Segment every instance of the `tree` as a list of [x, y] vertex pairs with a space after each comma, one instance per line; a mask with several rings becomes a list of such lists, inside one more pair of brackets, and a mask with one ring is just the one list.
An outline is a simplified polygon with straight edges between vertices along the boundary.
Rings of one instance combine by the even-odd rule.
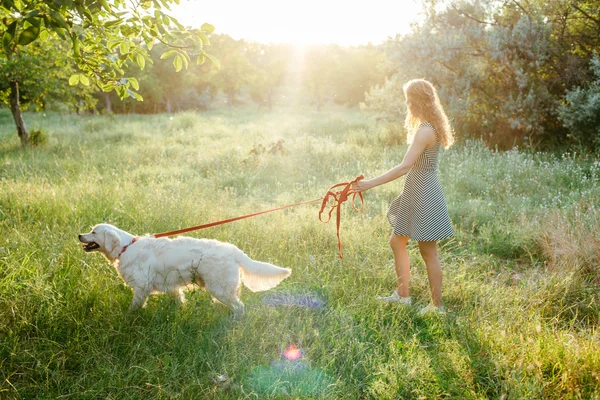
[[[390, 40], [385, 51], [395, 74], [385, 86], [372, 91], [366, 102], [387, 118], [401, 118], [402, 102], [401, 85], [409, 79], [423, 77], [433, 82], [440, 90], [440, 97], [447, 107], [459, 136], [481, 138], [490, 145], [502, 148], [511, 148], [516, 145], [537, 147], [566, 142], [569, 128], [559, 118], [559, 107], [568, 91], [578, 86], [584, 86], [594, 78], [587, 67], [596, 48], [600, 48], [600, 9], [598, 0], [581, 1], [563, 0], [546, 1], [540, 0], [482, 1], [459, 0], [448, 2], [436, 0], [425, 0], [426, 19], [414, 27], [410, 34]], [[387, 97], [392, 102], [378, 101]], [[396, 100], [392, 94], [388, 90], [395, 90]]]
[[227, 95], [228, 109], [235, 103], [237, 95], [242, 87], [250, 82], [256, 71], [255, 67], [251, 64], [248, 55], [248, 44], [243, 40], [236, 40], [227, 35], [214, 35], [212, 38], [212, 50], [220, 62], [220, 67], [217, 72], [209, 64], [205, 68], [205, 76], [210, 82], [214, 89], [220, 90]]
[[320, 111], [325, 100], [329, 97], [331, 97], [332, 77], [339, 68], [339, 60], [336, 53], [337, 46], [333, 45], [315, 45], [309, 47], [305, 54], [303, 77], [304, 84], [308, 90], [313, 100], [318, 111]]
[[[121, 99], [131, 97], [140, 100], [138, 80], [133, 77], [126, 77], [124, 67], [127, 62], [135, 62], [143, 69], [146, 63], [152, 61], [148, 53], [156, 42], [161, 42], [170, 48], [160, 58], [172, 58], [174, 67], [178, 71], [187, 66], [193, 56], [199, 64], [208, 59], [218, 66], [218, 61], [204, 50], [204, 46], [209, 44], [208, 35], [215, 29], [211, 24], [205, 24], [199, 29], [186, 29], [174, 18], [162, 11], [180, 0], [142, 0], [131, 6], [123, 0], [2, 0], [0, 8], [0, 33], [3, 49], [3, 60], [9, 63], [19, 57], [23, 49], [35, 42], [43, 42], [55, 36], [70, 42], [70, 56], [75, 62], [79, 71], [71, 76], [68, 82], [72, 85], [81, 84], [85, 86], [93, 85], [106, 92], [115, 90]], [[14, 79], [9, 82], [10, 90], [9, 94], [11, 109], [22, 145], [27, 145], [29, 138], [20, 110], [20, 82]]]
[[384, 72], [380, 66], [384, 61], [385, 55], [382, 49], [370, 44], [369, 45], [349, 48], [338, 48], [339, 68], [332, 77], [332, 83], [336, 103], [355, 106], [364, 101], [366, 92], [372, 87], [383, 82], [385, 78]]
[[[49, 40], [44, 42], [37, 42], [25, 47], [9, 59], [0, 57], [0, 76], [4, 79], [0, 79], [0, 101], [10, 106], [11, 82], [17, 82], [20, 88], [19, 93], [19, 104], [24, 108], [34, 105], [37, 110], [44, 109], [48, 106], [49, 99], [60, 99], [60, 103], [70, 105], [77, 110], [81, 108], [91, 108], [95, 102], [92, 87], [74, 88], [65, 84], [71, 75], [76, 72], [74, 63], [67, 54], [68, 48], [67, 44], [61, 40]], [[4, 50], [0, 49], [0, 54]]]
[[291, 49], [290, 45], [282, 44], [271, 44], [267, 45], [255, 43], [249, 43], [249, 57], [251, 62], [255, 68], [255, 73], [250, 83], [250, 92], [253, 100], [260, 104], [266, 104], [269, 110], [272, 110], [275, 91], [284, 83], [284, 79], [291, 62]]
[[559, 107], [559, 118], [570, 131], [569, 137], [584, 148], [600, 149], [600, 59], [596, 55], [591, 62], [590, 69], [596, 78], [585, 87], [578, 87], [567, 92], [564, 103]]

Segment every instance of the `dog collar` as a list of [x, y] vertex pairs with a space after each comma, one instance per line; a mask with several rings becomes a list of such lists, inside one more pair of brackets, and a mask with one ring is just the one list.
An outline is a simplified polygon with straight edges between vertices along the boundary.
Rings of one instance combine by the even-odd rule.
[[117, 257], [118, 259], [127, 249], [127, 248], [137, 241], [139, 239], [136, 237], [134, 237], [131, 243], [123, 247], [121, 251]]

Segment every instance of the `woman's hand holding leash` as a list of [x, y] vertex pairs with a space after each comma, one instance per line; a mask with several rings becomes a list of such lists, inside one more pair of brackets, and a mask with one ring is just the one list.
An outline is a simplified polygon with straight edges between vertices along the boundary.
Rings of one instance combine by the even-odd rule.
[[365, 179], [352, 183], [350, 190], [354, 193], [355, 192], [364, 192], [372, 188], [373, 186], [370, 180], [363, 180]]

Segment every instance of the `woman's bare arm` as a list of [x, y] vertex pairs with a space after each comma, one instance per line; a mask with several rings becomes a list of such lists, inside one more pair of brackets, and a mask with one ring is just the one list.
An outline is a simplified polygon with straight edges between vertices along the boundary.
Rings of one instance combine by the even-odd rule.
[[412, 143], [400, 164], [383, 174], [375, 178], [368, 180], [362, 180], [353, 185], [351, 189], [363, 192], [377, 186], [388, 183], [399, 178], [407, 173], [424, 150], [434, 144], [436, 139], [433, 129], [426, 127], [422, 127], [417, 132]]

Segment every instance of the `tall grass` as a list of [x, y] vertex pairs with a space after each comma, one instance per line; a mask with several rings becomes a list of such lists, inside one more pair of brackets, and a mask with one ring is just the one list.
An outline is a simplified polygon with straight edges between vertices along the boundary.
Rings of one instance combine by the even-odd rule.
[[[317, 206], [304, 206], [190, 234], [234, 243], [252, 257], [294, 269], [291, 277], [273, 291], [255, 294], [242, 290], [249, 315], [234, 322], [228, 309], [212, 303], [202, 291], [188, 294], [189, 302], [181, 308], [166, 296], [154, 296], [144, 311], [126, 313], [132, 294], [102, 257], [83, 253], [76, 236], [98, 222], [109, 222], [135, 234], [161, 232], [321, 196], [330, 185], [363, 173], [370, 178], [398, 164], [406, 150], [363, 113], [341, 110], [320, 113], [283, 111], [269, 113], [243, 109], [231, 113], [223, 111], [149, 116], [86, 116], [27, 114], [28, 126], [48, 132], [46, 145], [23, 151], [5, 109], [0, 111], [0, 397], [13, 398], [377, 398], [592, 398], [600, 396], [600, 365], [598, 273], [599, 161], [579, 156], [490, 151], [477, 142], [463, 143], [441, 154], [440, 175], [457, 237], [440, 244], [444, 273], [444, 301], [450, 312], [444, 316], [418, 316], [418, 307], [405, 309], [376, 302], [375, 297], [394, 288], [391, 251], [387, 247], [386, 206], [400, 192], [403, 180], [366, 192], [367, 208], [362, 214], [344, 210], [342, 229], [345, 259], [337, 259], [334, 227], [317, 221]], [[420, 307], [428, 303], [428, 280], [416, 247], [411, 243], [410, 255], [413, 266], [412, 296]], [[314, 307], [276, 304], [274, 298], [307, 299]], [[287, 360], [282, 354], [293, 343], [303, 352], [299, 360]]]

